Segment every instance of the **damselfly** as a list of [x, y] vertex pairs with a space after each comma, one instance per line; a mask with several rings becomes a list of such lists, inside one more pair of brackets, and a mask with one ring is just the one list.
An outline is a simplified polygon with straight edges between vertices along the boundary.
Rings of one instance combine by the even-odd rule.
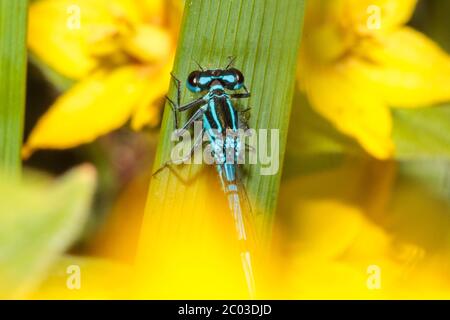
[[[181, 106], [181, 82], [172, 74], [177, 90], [177, 101], [167, 98], [174, 114], [175, 127], [178, 133], [188, 129], [197, 121], [202, 122], [202, 133], [196, 137], [190, 154], [186, 157], [190, 157], [203, 142], [203, 133], [207, 136], [215, 162], [216, 167], [224, 192], [226, 193], [231, 213], [232, 213], [240, 246], [241, 260], [250, 296], [255, 297], [255, 284], [252, 265], [252, 246], [249, 239], [251, 236], [246, 217], [250, 215], [249, 210], [244, 210], [243, 201], [248, 202], [245, 190], [239, 178], [238, 159], [245, 150], [241, 141], [239, 131], [243, 123], [240, 114], [248, 110], [238, 112], [233, 103], [233, 99], [250, 98], [250, 93], [245, 86], [242, 72], [231, 66], [234, 60], [232, 59], [225, 69], [204, 69], [199, 65], [199, 69], [190, 73], [187, 79], [187, 88], [194, 93], [204, 93], [200, 98]], [[190, 118], [179, 129], [177, 117], [178, 112], [183, 112], [189, 110], [195, 110]], [[175, 162], [169, 161], [154, 173], [154, 175]], [[187, 159], [178, 159], [177, 163]]]

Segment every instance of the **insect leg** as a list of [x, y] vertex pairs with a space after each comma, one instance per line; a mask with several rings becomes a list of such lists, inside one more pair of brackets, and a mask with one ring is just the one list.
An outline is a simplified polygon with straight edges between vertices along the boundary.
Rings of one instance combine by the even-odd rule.
[[182, 106], [178, 106], [177, 111], [184, 112], [182, 111], [186, 111], [195, 107], [200, 107], [206, 104], [208, 102], [202, 97], [199, 98], [193, 101]]
[[244, 84], [243, 88], [245, 92], [243, 93], [239, 93], [231, 94], [230, 97], [233, 98], [237, 99], [248, 98], [252, 95], [251, 94], [248, 90]]
[[250, 93], [238, 93], [234, 94], [231, 94], [230, 97], [235, 99], [239, 99], [248, 98], [251, 96]]
[[253, 153], [256, 153], [256, 148], [246, 143], [245, 144], [245, 150]]
[[176, 87], [177, 91], [176, 103], [170, 98], [166, 95], [166, 99], [169, 103], [173, 113], [174, 119], [174, 129], [177, 130], [178, 128], [178, 123], [177, 112], [180, 104], [181, 94], [181, 82], [171, 71], [171, 74], [170, 72], [171, 78], [174, 83]]
[[[160, 168], [152, 175], [155, 175], [161, 171], [165, 166], [166, 168], [168, 164], [178, 162], [184, 162], [189, 159], [192, 154], [196, 149], [201, 142], [202, 140], [203, 134], [203, 130], [201, 130], [200, 134], [197, 136], [191, 151], [186, 157], [179, 159], [179, 161], [168, 161], [163, 165], [164, 166]], [[176, 134], [177, 136], [181, 136], [184, 131], [193, 123], [197, 120], [199, 120], [205, 111], [205, 109], [203, 108], [199, 108], [194, 114], [183, 126], [182, 128], [178, 129], [177, 130]]]
[[206, 110], [204, 109], [206, 108], [199, 108], [190, 119], [188, 119], [182, 128], [178, 129], [177, 136], [181, 136], [184, 131], [191, 125], [196, 121], [200, 119], [203, 115]]
[[204, 133], [203, 129], [198, 136], [197, 136], [193, 146], [192, 147], [189, 153], [185, 156], [179, 159], [166, 161], [163, 165], [152, 174], [152, 176], [156, 176], [163, 170], [167, 168], [171, 171], [176, 175], [178, 179], [187, 184], [188, 182], [180, 176], [172, 166], [175, 164], [181, 164], [190, 159], [201, 144], [202, 146], [203, 138], [203, 131]]
[[[202, 98], [200, 98], [189, 103], [185, 105], [181, 106], [176, 105], [170, 98], [166, 97], [171, 107], [172, 111], [174, 115], [175, 123], [175, 130], [176, 130], [180, 129], [178, 125], [177, 114], [179, 112], [187, 111], [188, 110], [196, 107], [200, 107], [204, 106], [207, 102]], [[184, 129], [188, 126], [184, 125], [181, 129], [183, 129]], [[193, 117], [195, 117], [195, 115], [200, 111], [196, 111], [196, 112]], [[191, 121], [192, 118], [187, 121]], [[203, 109], [198, 109], [201, 110]], [[203, 114], [204, 110], [202, 113]]]
[[167, 96], [166, 97], [167, 101], [168, 101], [173, 113], [174, 117], [174, 122], [175, 130], [179, 129], [178, 128], [178, 123], [177, 112], [181, 112], [186, 111], [193, 108], [202, 106], [207, 103], [206, 102], [203, 98], [200, 98], [184, 105], [182, 107], [181, 102], [181, 81], [172, 73], [170, 73], [171, 75], [172, 80], [174, 83], [176, 87], [177, 93], [176, 102]]
[[186, 104], [186, 105], [181, 106], [177, 104], [172, 100], [168, 97], [166, 97], [171, 107], [174, 116], [175, 122], [174, 120], [175, 130], [179, 130], [178, 124], [177, 113], [180, 112], [186, 111], [193, 108], [197, 107], [201, 107], [207, 103], [203, 98], [200, 98], [191, 102]]
[[181, 82], [172, 72], [170, 73], [172, 80], [172, 82], [173, 80], [177, 89], [177, 105], [178, 107], [181, 103]]
[[241, 114], [243, 114], [250, 111], [252, 108], [253, 107], [249, 107], [245, 109], [240, 111]]

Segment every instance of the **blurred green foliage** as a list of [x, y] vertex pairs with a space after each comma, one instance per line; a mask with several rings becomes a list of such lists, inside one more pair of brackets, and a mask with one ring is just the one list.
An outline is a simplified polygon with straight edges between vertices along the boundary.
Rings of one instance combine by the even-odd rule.
[[54, 183], [40, 175], [28, 175], [20, 182], [0, 178], [0, 298], [22, 298], [39, 284], [39, 283], [47, 274], [48, 269], [57, 258], [61, 254], [67, 250], [77, 238], [87, 219], [95, 186], [95, 171], [89, 164], [73, 170]]

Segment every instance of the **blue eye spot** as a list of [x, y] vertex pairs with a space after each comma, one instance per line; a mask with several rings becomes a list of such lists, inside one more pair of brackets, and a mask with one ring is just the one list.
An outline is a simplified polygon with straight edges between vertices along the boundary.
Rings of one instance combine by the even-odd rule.
[[209, 76], [203, 76], [199, 78], [199, 83], [201, 86], [205, 86], [212, 81], [212, 78]]
[[200, 87], [191, 85], [188, 81], [187, 84], [188, 85], [186, 85], [189, 91], [190, 90], [192, 92], [201, 92], [201, 91]]
[[230, 75], [226, 75], [222, 76], [222, 80], [228, 83], [232, 83], [236, 81], [234, 80], [236, 80], [234, 75], [228, 74]]
[[243, 88], [243, 83], [238, 83], [240, 82], [236, 83], [234, 87], [233, 88], [234, 90], [238, 90], [242, 88]]

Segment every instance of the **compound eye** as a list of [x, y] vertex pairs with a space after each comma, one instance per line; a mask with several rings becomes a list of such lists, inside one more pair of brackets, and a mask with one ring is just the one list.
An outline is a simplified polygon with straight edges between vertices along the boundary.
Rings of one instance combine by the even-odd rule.
[[200, 85], [200, 79], [201, 73], [198, 71], [194, 71], [190, 73], [187, 80], [187, 86], [190, 91], [194, 92], [198, 92], [202, 91], [202, 89]]
[[235, 80], [233, 89], [236, 90], [240, 89], [243, 87], [244, 83], [244, 77], [240, 70], [233, 68], [229, 69], [234, 76]]
[[228, 71], [223, 72], [220, 77], [221, 82], [224, 87], [230, 90], [234, 90], [234, 87], [236, 83], [236, 78], [234, 73], [230, 71], [226, 70]]

